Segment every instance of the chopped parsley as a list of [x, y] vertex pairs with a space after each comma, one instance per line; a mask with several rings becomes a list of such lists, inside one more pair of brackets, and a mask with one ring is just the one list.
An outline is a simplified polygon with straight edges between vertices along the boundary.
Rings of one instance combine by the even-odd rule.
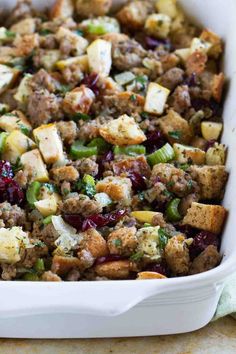
[[117, 247], [123, 246], [122, 245], [122, 241], [120, 239], [117, 239], [113, 240], [114, 245]]
[[73, 117], [72, 119], [76, 121], [81, 119], [82, 120], [87, 121], [91, 119], [91, 116], [87, 114], [83, 113], [79, 113], [81, 112], [77, 113], [73, 116]]
[[43, 30], [39, 31], [39, 34], [42, 36], [46, 36], [53, 33], [52, 32], [52, 31], [48, 29], [41, 29]]
[[159, 238], [159, 245], [162, 250], [164, 250], [168, 242], [169, 237], [170, 237], [169, 235], [164, 228], [159, 228], [158, 232]]
[[138, 97], [134, 94], [133, 93], [130, 97], [130, 99], [132, 102], [136, 102], [137, 98]]
[[18, 157], [15, 164], [12, 164], [12, 169], [15, 174], [17, 172], [23, 168], [23, 166], [20, 160], [20, 157]]
[[168, 189], [169, 188], [173, 187], [175, 183], [173, 182], [175, 181], [169, 181], [167, 184]]
[[143, 112], [140, 114], [143, 119], [148, 119], [149, 118], [149, 114], [147, 112]]
[[8, 30], [6, 30], [5, 35], [6, 33], [6, 37], [11, 38], [15, 38], [16, 34], [15, 32]]
[[168, 135], [173, 138], [177, 140], [179, 140], [181, 138], [182, 134], [182, 132], [178, 130], [174, 131], [172, 131], [168, 132]]
[[130, 256], [130, 260], [136, 262], [140, 261], [142, 258], [144, 254], [142, 251], [139, 251]]

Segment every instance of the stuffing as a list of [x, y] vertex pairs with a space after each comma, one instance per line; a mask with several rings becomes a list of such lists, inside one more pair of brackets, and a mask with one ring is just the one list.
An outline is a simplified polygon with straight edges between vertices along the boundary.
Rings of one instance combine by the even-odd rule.
[[82, 234], [82, 240], [79, 246], [78, 256], [80, 259], [81, 250], [85, 250], [91, 254], [94, 259], [105, 256], [108, 254], [108, 250], [107, 245], [105, 240], [99, 232], [92, 228], [90, 228]]
[[227, 210], [222, 206], [218, 205], [214, 205], [204, 204], [193, 202], [190, 207], [187, 211], [187, 213], [182, 222], [184, 224], [207, 231], [209, 231], [213, 233], [218, 234], [222, 231], [223, 225], [227, 214]]
[[75, 167], [71, 166], [64, 166], [60, 167], [57, 167], [50, 170], [50, 174], [52, 179], [58, 184], [61, 182], [65, 181], [72, 182], [76, 181], [79, 177], [79, 174]]
[[76, 88], [70, 92], [66, 93], [66, 94], [62, 103], [62, 106], [64, 110], [67, 114], [74, 115], [81, 113], [85, 114], [89, 113], [89, 111], [95, 99], [95, 96], [92, 90], [87, 87], [83, 85], [81, 86]]
[[56, 255], [54, 255], [52, 259], [51, 271], [56, 274], [60, 276], [64, 276], [69, 273], [72, 269], [76, 269], [79, 268], [79, 259], [76, 257], [67, 257]]
[[73, 143], [77, 136], [77, 127], [75, 122], [73, 121], [69, 121], [63, 122], [65, 121], [59, 121], [61, 122], [57, 122], [56, 125], [58, 131], [64, 143], [70, 145]]
[[99, 130], [101, 136], [107, 141], [112, 144], [121, 145], [128, 145], [139, 144], [146, 140], [145, 134], [143, 132], [135, 121], [133, 117], [129, 117], [129, 116], [125, 114], [114, 120], [109, 122], [101, 127]]
[[124, 227], [117, 230], [116, 230], [109, 234], [107, 243], [109, 250], [111, 254], [118, 254], [126, 256], [130, 256], [135, 250], [138, 244], [138, 240], [136, 236], [136, 228], [134, 227]]
[[149, 14], [152, 12], [153, 8], [152, 4], [148, 1], [135, 1], [137, 2], [132, 2], [125, 6], [117, 13], [117, 17], [121, 24], [126, 27], [133, 29], [142, 29]]
[[74, 7], [73, 0], [56, 0], [50, 11], [50, 15], [51, 19], [64, 18], [72, 17], [74, 11]]
[[80, 214], [86, 217], [90, 215], [97, 214], [102, 212], [102, 206], [98, 202], [94, 200], [90, 200], [87, 196], [81, 194], [75, 197], [70, 197], [68, 198], [62, 203], [61, 208], [62, 211], [67, 214]]
[[109, 195], [110, 198], [116, 201], [119, 201], [123, 203], [129, 203], [129, 202], [131, 198], [131, 187], [132, 187], [130, 179], [125, 177], [121, 177], [115, 176], [117, 177], [110, 176], [112, 177], [106, 177], [102, 180], [98, 181], [96, 185], [96, 189], [98, 193], [103, 192]]
[[165, 248], [165, 258], [168, 266], [173, 274], [178, 275], [184, 275], [188, 274], [190, 265], [190, 260], [188, 246], [187, 246], [185, 237], [181, 234], [179, 234], [169, 239], [169, 240]]
[[85, 0], [87, 1], [81, 0], [76, 0], [76, 8], [78, 16], [81, 17], [100, 16], [102, 16], [108, 13], [110, 9], [112, 4], [112, 0]]
[[96, 265], [94, 269], [95, 269], [96, 274], [102, 277], [105, 277], [109, 279], [126, 279], [129, 277], [131, 269], [130, 262], [131, 261], [125, 260], [121, 260], [117, 261], [113, 261], [100, 264]]
[[[176, 142], [186, 144], [188, 144], [193, 137], [193, 133], [191, 128], [188, 122], [184, 119], [176, 112], [173, 110], [169, 110], [167, 115], [159, 119], [159, 124], [162, 131], [170, 143]], [[170, 133], [172, 132], [179, 132], [177, 139]]]
[[213, 199], [218, 200], [222, 199], [226, 182], [228, 178], [228, 174], [223, 166], [217, 165], [219, 166], [191, 166], [190, 171], [193, 177], [197, 182], [200, 187], [200, 194], [201, 200], [208, 200]]
[[209, 245], [203, 252], [194, 259], [190, 267], [189, 272], [190, 275], [197, 274], [204, 272], [216, 267], [219, 263], [221, 259], [221, 257], [215, 246], [211, 245]]

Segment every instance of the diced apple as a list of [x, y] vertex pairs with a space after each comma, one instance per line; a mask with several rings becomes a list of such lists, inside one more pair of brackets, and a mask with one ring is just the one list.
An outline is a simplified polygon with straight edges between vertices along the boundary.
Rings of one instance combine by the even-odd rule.
[[36, 146], [35, 142], [29, 138], [21, 132], [17, 130], [13, 130], [7, 137], [4, 151], [2, 155], [3, 159], [9, 160], [11, 163], [15, 163], [20, 156], [29, 150], [35, 148]]
[[112, 63], [111, 52], [111, 43], [107, 41], [100, 39], [96, 39], [98, 40], [93, 41], [87, 49], [88, 59], [90, 70], [91, 72], [95, 72], [99, 74], [104, 76], [108, 76], [110, 72]]
[[5, 65], [0, 64], [0, 94], [7, 90], [14, 82], [18, 76], [20, 72], [16, 69]]
[[43, 161], [39, 150], [38, 149], [34, 149], [34, 150], [24, 153], [21, 157], [21, 162], [25, 171], [29, 173], [29, 175], [32, 175], [32, 181], [46, 182], [50, 181], [49, 180], [48, 172], [45, 165]]
[[50, 124], [46, 125], [43, 125], [38, 128], [34, 129], [33, 133], [34, 137], [38, 144], [39, 148], [40, 151], [44, 159], [44, 160], [47, 164], [51, 164], [55, 163], [64, 159], [64, 157], [62, 141], [58, 133], [57, 129], [56, 124]]
[[201, 123], [201, 132], [204, 139], [209, 140], [218, 140], [219, 137], [221, 133], [223, 126], [223, 124], [221, 123], [206, 121], [205, 121]]
[[23, 133], [27, 135], [32, 129], [31, 125], [24, 114], [20, 111], [16, 110], [14, 111], [13, 111], [9, 114], [5, 114], [0, 117], [0, 128], [5, 131], [7, 132], [11, 132], [14, 130], [19, 130]]
[[138, 220], [140, 222], [146, 223], [150, 223], [151, 225], [154, 216], [158, 214], [158, 212], [150, 211], [133, 211], [135, 212], [131, 212], [131, 216]]
[[72, 57], [62, 60], [61, 60], [56, 63], [56, 67], [60, 70], [65, 70], [63, 69], [76, 65], [74, 66], [78, 66], [82, 72], [87, 72], [89, 71], [88, 56], [89, 55], [81, 55], [83, 56]]
[[170, 90], [156, 83], [152, 82], [151, 82], [148, 87], [145, 103], [144, 109], [146, 112], [160, 115], [163, 113], [167, 99], [170, 93]]
[[181, 163], [188, 163], [190, 159], [190, 161], [195, 164], [200, 165], [205, 163], [205, 151], [202, 150], [194, 147], [182, 145], [182, 144], [175, 143], [174, 145], [173, 143], [173, 148], [175, 153], [175, 157], [178, 162]]
[[184, 64], [190, 55], [191, 53], [191, 52], [190, 48], [182, 48], [180, 49], [176, 49], [174, 53], [181, 59]]
[[16, 94], [14, 96], [15, 100], [22, 104], [24, 104], [28, 101], [28, 97], [30, 96], [32, 91], [30, 87], [30, 83], [32, 79], [33, 76], [30, 74], [26, 74], [22, 80], [21, 81], [19, 86], [18, 86]]
[[58, 202], [54, 195], [53, 195], [48, 198], [49, 199], [45, 199], [35, 202], [34, 204], [35, 208], [45, 217], [55, 214], [57, 210], [58, 204]]

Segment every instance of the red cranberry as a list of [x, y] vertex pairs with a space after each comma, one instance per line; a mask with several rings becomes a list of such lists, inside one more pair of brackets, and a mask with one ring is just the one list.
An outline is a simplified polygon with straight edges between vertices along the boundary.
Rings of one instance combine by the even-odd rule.
[[76, 214], [65, 214], [64, 213], [63, 218], [65, 221], [66, 222], [75, 228], [75, 229], [80, 230], [81, 230], [83, 222], [83, 221], [80, 215]]
[[132, 186], [133, 188], [136, 192], [141, 191], [147, 188], [146, 181], [146, 177], [138, 173], [133, 171], [128, 174], [128, 176], [130, 179], [132, 183]]
[[81, 84], [83, 84], [90, 88], [94, 93], [97, 97], [99, 94], [99, 90], [98, 83], [99, 75], [96, 73], [91, 73], [91, 74], [84, 76], [86, 77], [82, 80]]
[[24, 194], [20, 187], [19, 187], [18, 183], [10, 178], [6, 177], [1, 177], [0, 180], [0, 202], [8, 201], [9, 203], [14, 204], [21, 204], [24, 198]]
[[127, 213], [126, 210], [123, 210], [121, 209], [116, 211], [102, 215], [103, 214], [96, 214], [89, 217], [84, 220], [82, 227], [82, 231], [85, 231], [90, 228], [94, 228], [98, 227], [98, 228], [117, 222]]
[[161, 131], [157, 130], [153, 132], [148, 134], [147, 136], [147, 140], [142, 144], [146, 147], [148, 153], [151, 153], [160, 148], [167, 142]]
[[109, 151], [106, 153], [98, 159], [98, 164], [99, 168], [98, 169], [98, 173], [96, 177], [98, 179], [102, 178], [104, 170], [105, 170], [105, 164], [108, 163], [109, 163], [114, 160], [114, 155], [112, 151]]

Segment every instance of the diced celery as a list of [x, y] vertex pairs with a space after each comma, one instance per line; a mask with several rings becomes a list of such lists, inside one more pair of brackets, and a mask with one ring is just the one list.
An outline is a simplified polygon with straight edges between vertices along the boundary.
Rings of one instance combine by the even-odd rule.
[[146, 152], [146, 148], [144, 146], [140, 145], [131, 145], [129, 146], [115, 146], [114, 149], [114, 154], [117, 155], [123, 155], [136, 156], [141, 154], [145, 154]]
[[175, 155], [174, 151], [170, 144], [166, 143], [164, 146], [146, 157], [150, 165], [153, 166], [156, 164], [161, 163], [165, 163], [173, 159], [174, 159]]

